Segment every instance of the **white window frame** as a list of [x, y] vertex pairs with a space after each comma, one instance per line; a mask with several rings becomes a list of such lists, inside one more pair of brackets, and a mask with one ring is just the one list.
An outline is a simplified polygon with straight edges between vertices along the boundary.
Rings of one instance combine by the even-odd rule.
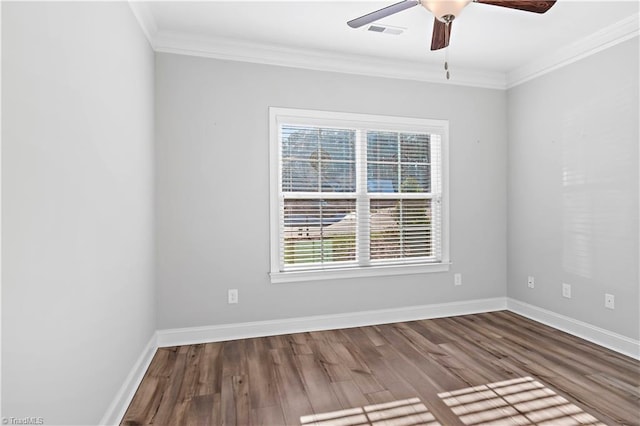
[[[449, 181], [448, 168], [449, 124], [448, 120], [442, 120], [350, 113], [269, 107], [270, 131], [270, 278], [273, 283], [395, 275], [427, 273], [448, 271], [450, 266], [449, 247]], [[441, 192], [439, 200], [441, 204], [441, 230], [440, 261], [427, 263], [418, 263], [407, 260], [393, 264], [377, 265], [365, 265], [359, 264], [347, 267], [322, 269], [300, 269], [283, 271], [281, 266], [280, 237], [283, 227], [280, 220], [280, 202], [283, 197], [280, 186], [281, 162], [280, 130], [282, 124], [326, 127], [365, 128], [388, 131], [407, 132], [420, 132], [439, 135], [441, 142], [441, 176]], [[361, 181], [356, 185], [364, 185]]]

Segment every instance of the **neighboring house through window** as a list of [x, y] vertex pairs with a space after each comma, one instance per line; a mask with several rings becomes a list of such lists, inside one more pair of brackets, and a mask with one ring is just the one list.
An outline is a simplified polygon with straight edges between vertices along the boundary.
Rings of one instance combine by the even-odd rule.
[[448, 121], [437, 120], [277, 108], [270, 108], [271, 145], [271, 277], [273, 282], [439, 271], [448, 270], [448, 200], [447, 163]]

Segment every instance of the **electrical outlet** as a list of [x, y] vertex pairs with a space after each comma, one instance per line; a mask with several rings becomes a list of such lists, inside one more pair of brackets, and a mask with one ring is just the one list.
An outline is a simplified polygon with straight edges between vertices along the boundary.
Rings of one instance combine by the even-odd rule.
[[528, 276], [528, 287], [530, 288], [534, 288], [535, 286], [535, 280], [533, 276]]
[[461, 273], [458, 273], [454, 274], [454, 282], [455, 286], [459, 286], [462, 285], [462, 277]]
[[228, 304], [237, 304], [238, 302], [238, 290], [236, 289], [229, 289], [228, 292]]
[[610, 294], [605, 294], [605, 307], [609, 309], [615, 309], [615, 299], [614, 295]]
[[566, 298], [571, 298], [571, 285], [566, 283], [563, 283], [562, 286], [562, 296]]

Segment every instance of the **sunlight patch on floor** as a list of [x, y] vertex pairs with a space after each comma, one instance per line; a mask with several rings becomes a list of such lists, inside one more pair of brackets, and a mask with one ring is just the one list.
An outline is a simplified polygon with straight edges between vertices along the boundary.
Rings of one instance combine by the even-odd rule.
[[460, 419], [464, 423], [469, 426], [486, 424], [497, 425], [556, 425], [560, 426], [569, 425], [591, 425], [606, 426], [597, 419], [531, 377], [525, 377], [437, 394]]
[[419, 398], [408, 399], [330, 412], [301, 416], [300, 421], [302, 426], [356, 426], [360, 425], [365, 426], [369, 425], [376, 426], [404, 426], [415, 425], [436, 426], [440, 425]]

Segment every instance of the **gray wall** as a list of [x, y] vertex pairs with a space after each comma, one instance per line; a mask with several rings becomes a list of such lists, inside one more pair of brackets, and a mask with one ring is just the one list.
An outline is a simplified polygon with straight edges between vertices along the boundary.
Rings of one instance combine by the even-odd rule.
[[153, 53], [126, 3], [2, 3], [2, 233], [2, 412], [5, 417], [41, 416], [47, 424], [94, 424], [98, 423], [155, 330], [155, 298], [153, 278]]
[[[509, 150], [508, 155], [509, 186], [508, 193], [509, 223], [508, 296], [636, 339], [640, 337], [638, 255], [639, 192], [638, 67], [638, 37], [509, 90], [508, 95]], [[604, 293], [615, 294], [616, 310], [604, 309]], [[561, 282], [572, 284], [572, 300], [561, 297]], [[527, 288], [527, 275], [535, 276], [535, 289]]]
[[[506, 92], [500, 91], [313, 71], [166, 54], [156, 54], [156, 165], [157, 169], [156, 210], [158, 317], [159, 329], [209, 325], [359, 311], [505, 296], [506, 286]], [[451, 272], [391, 277], [279, 284], [269, 282], [269, 167], [268, 106], [273, 106], [444, 119], [450, 119], [451, 256], [453, 263]], [[239, 305], [226, 304], [227, 288], [239, 288]], [[453, 272], [462, 272], [464, 284], [458, 288], [453, 286]]]

